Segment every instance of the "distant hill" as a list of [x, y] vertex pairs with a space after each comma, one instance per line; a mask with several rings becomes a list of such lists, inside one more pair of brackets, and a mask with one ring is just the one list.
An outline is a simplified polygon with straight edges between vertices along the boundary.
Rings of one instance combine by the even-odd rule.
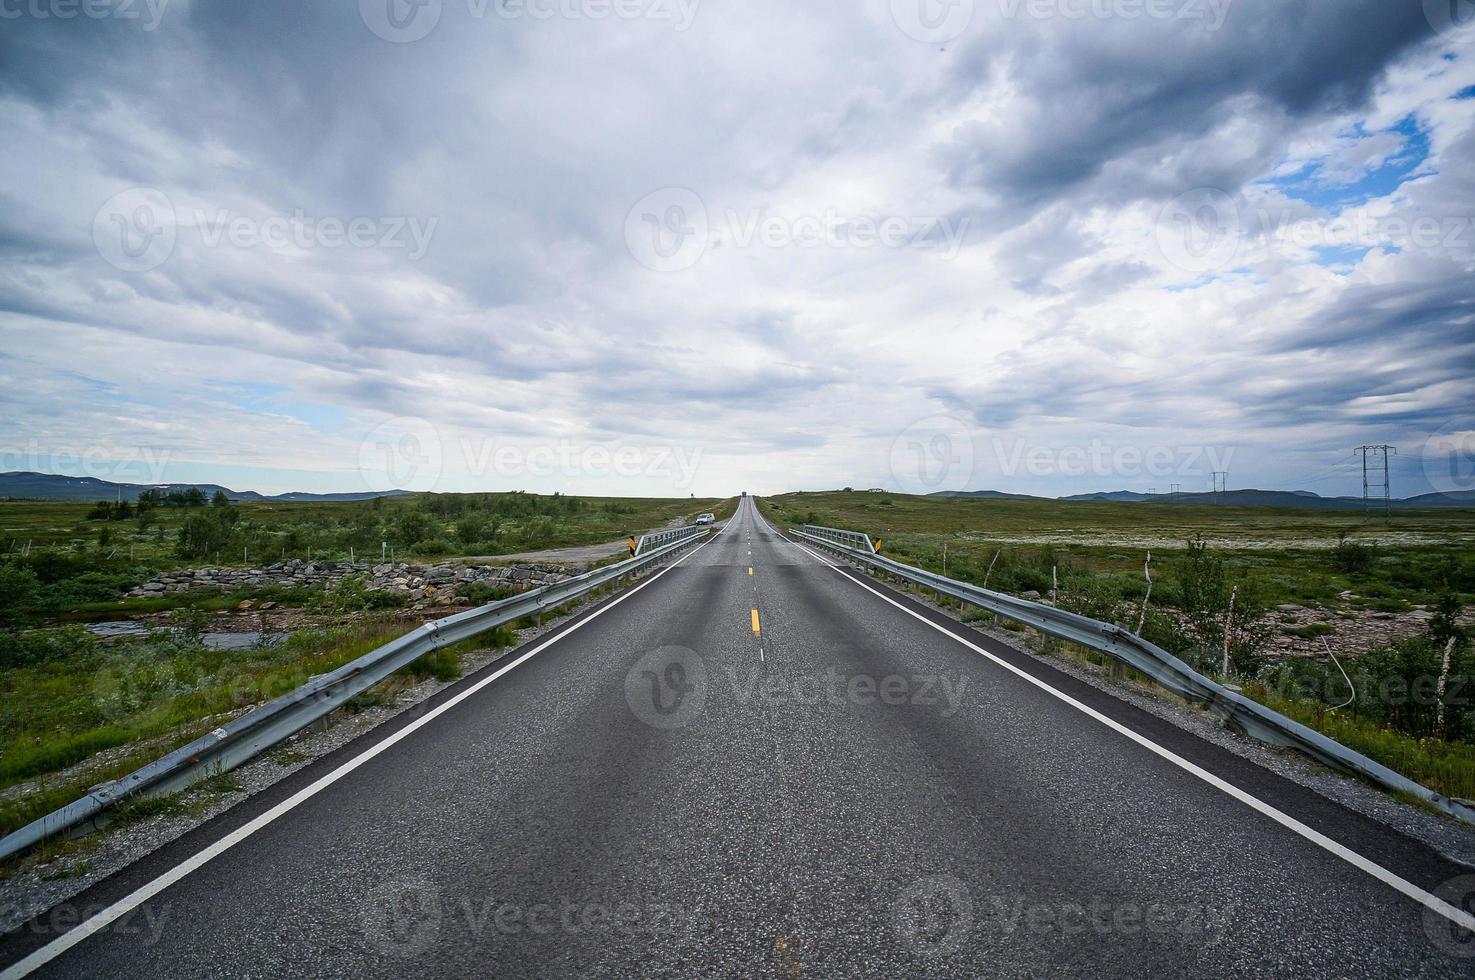
[[[1243, 489], [1217, 494], [1212, 493], [1146, 494], [1127, 490], [1074, 495], [1059, 499], [1066, 501], [1103, 501], [1232, 506], [1261, 506], [1332, 510], [1361, 510], [1365, 504], [1361, 497], [1323, 497], [1309, 491], [1290, 491]], [[1392, 509], [1465, 508], [1475, 507], [1475, 490], [1451, 493], [1434, 493], [1389, 501]]]
[[942, 491], [931, 493], [927, 496], [940, 497], [980, 499], [1004, 499], [1025, 500], [1048, 499], [1030, 495], [1010, 493], [992, 490], [980, 490], [976, 491]]
[[156, 489], [165, 492], [198, 488], [208, 497], [219, 491], [233, 501], [319, 502], [352, 501], [405, 494], [409, 491], [326, 493], [292, 492], [276, 495], [265, 495], [252, 491], [237, 491], [216, 484], [190, 483], [143, 484], [117, 483], [94, 478], [15, 471], [0, 473], [0, 497], [32, 499], [88, 501], [124, 499], [135, 502], [142, 491]]
[[[1211, 493], [1150, 494], [1126, 490], [1096, 492], [1055, 498], [1049, 498], [991, 490], [965, 491], [940, 491], [927, 495], [934, 497], [978, 499], [1039, 500], [1056, 499], [1067, 502], [1086, 502], [1097, 501], [1170, 504], [1279, 507], [1332, 510], [1362, 510], [1364, 503], [1361, 497], [1324, 497], [1307, 490], [1282, 491], [1273, 490], [1243, 489], [1230, 491], [1218, 495]], [[1475, 491], [1460, 491], [1451, 493], [1433, 493], [1390, 501], [1392, 509], [1475, 508]]]

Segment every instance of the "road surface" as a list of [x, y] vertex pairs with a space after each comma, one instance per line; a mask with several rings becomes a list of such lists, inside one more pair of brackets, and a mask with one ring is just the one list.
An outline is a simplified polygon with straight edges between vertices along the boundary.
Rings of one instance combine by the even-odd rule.
[[[1470, 936], [1418, 896], [1456, 896], [1469, 872], [1419, 844], [910, 601], [780, 536], [746, 501], [722, 532], [672, 566], [208, 824], [0, 942], [0, 963], [43, 976], [863, 976], [1470, 976]], [[75, 910], [106, 924], [92, 933], [72, 927]]]

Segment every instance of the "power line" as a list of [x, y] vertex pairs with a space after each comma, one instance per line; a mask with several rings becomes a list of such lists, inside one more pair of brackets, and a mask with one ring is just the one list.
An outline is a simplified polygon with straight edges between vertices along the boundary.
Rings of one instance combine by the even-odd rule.
[[1385, 521], [1391, 521], [1391, 484], [1389, 468], [1389, 455], [1398, 453], [1396, 447], [1388, 445], [1363, 445], [1353, 451], [1362, 456], [1363, 493], [1365, 520], [1370, 521], [1375, 507], [1380, 501]]

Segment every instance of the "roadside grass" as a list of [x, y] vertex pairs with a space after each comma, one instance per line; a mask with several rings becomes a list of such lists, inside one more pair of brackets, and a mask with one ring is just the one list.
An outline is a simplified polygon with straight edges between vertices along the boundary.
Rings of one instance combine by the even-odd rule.
[[1360, 717], [1330, 710], [1322, 704], [1284, 698], [1258, 684], [1247, 684], [1245, 693], [1281, 714], [1310, 727], [1427, 787], [1448, 796], [1468, 800], [1475, 799], [1475, 745], [1432, 738], [1417, 739], [1386, 729]]
[[124, 592], [161, 572], [204, 566], [260, 567], [288, 557], [321, 560], [376, 560], [388, 555], [399, 561], [424, 562], [605, 543], [710, 510], [722, 516], [733, 512], [737, 500], [616, 498], [501, 493], [495, 494], [420, 494], [366, 501], [283, 503], [246, 502], [225, 507], [160, 507], [122, 519], [100, 519], [93, 503], [60, 501], [0, 500], [0, 627], [54, 622], [85, 622], [185, 608], [224, 610], [247, 598], [293, 606], [310, 602], [312, 590], [277, 587], [231, 592], [180, 593], [124, 598]]
[[[470, 555], [491, 555], [601, 543], [704, 512], [732, 511], [735, 499], [575, 497], [518, 493], [416, 494], [362, 501], [318, 502], [239, 502], [227, 508], [157, 507], [141, 517], [113, 520], [88, 519], [95, 505], [89, 502], [0, 499], [0, 556], [16, 558], [23, 552], [81, 555], [113, 567], [168, 568], [205, 564], [262, 565], [286, 558], [337, 559], [379, 560], [382, 548], [393, 548], [396, 560], [424, 560]], [[181, 533], [191, 521], [223, 511], [228, 513], [233, 532], [214, 547], [201, 546], [186, 560], [181, 554]]]
[[[330, 671], [405, 632], [408, 627], [382, 614], [339, 627], [299, 632], [282, 643], [243, 651], [211, 651], [190, 640], [164, 636], [115, 645], [31, 666], [0, 671], [0, 699], [7, 707], [0, 719], [0, 791], [37, 779], [41, 783], [0, 799], [0, 835], [82, 795], [96, 783], [117, 778], [204, 734], [228, 716], [298, 688], [312, 676]], [[380, 686], [407, 685], [426, 677], [450, 681], [460, 675], [462, 658], [472, 651], [514, 643], [516, 634], [505, 627], [423, 657]], [[44, 779], [104, 752], [135, 745], [136, 749], [115, 754], [73, 779], [58, 782]], [[376, 690], [362, 696], [367, 702], [384, 695]]]
[[[758, 500], [766, 517], [780, 528], [809, 523], [864, 531], [882, 540], [884, 554], [939, 571], [946, 545], [948, 572], [955, 577], [980, 583], [998, 553], [989, 586], [1006, 591], [1049, 591], [1051, 567], [1077, 585], [1113, 579], [1125, 598], [1140, 597], [1147, 587], [1142, 569], [1150, 551], [1155, 574], [1154, 601], [1172, 603], [1171, 585], [1163, 582], [1162, 566], [1184, 552], [1186, 541], [1201, 535], [1224, 560], [1231, 574], [1254, 581], [1263, 603], [1330, 606], [1350, 592], [1349, 606], [1381, 612], [1405, 612], [1449, 587], [1468, 604], [1475, 599], [1475, 510], [1399, 512], [1391, 527], [1363, 524], [1358, 514], [1270, 508], [937, 498], [851, 491], [789, 494]], [[1334, 552], [1342, 540], [1367, 540], [1371, 556], [1362, 570], [1343, 571]]]

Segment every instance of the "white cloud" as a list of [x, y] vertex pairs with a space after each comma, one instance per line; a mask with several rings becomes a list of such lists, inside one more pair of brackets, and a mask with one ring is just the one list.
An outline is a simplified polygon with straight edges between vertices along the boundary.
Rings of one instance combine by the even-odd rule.
[[[946, 413], [970, 427], [980, 461], [994, 444], [1234, 447], [1235, 484], [1287, 485], [1319, 463], [1282, 450], [1311, 439], [1330, 461], [1349, 442], [1411, 440], [1468, 411], [1470, 246], [1373, 251], [1349, 268], [1328, 268], [1313, 244], [1344, 245], [1326, 210], [1286, 198], [1263, 180], [1317, 163], [1334, 182], [1351, 183], [1403, 145], [1383, 131], [1412, 113], [1430, 136], [1426, 178], [1350, 214], [1472, 214], [1470, 105], [1448, 97], [1472, 80], [1466, 59], [1447, 60], [1427, 26], [1375, 2], [1361, 18], [1243, 2], [1216, 33], [1177, 23], [1000, 20], [989, 14], [947, 44], [920, 44], [896, 27], [884, 3], [855, 14], [775, 3], [698, 7], [689, 31], [647, 21], [473, 19], [454, 3], [424, 41], [394, 45], [371, 34], [351, 5], [182, 6], [146, 35], [120, 24], [17, 23], [0, 44], [0, 120], [16, 147], [0, 161], [0, 326], [7, 373], [25, 382], [5, 396], [13, 452], [26, 446], [164, 446], [188, 473], [268, 490], [354, 488], [366, 439], [388, 418], [425, 417], [445, 450], [437, 486], [635, 493], [773, 491], [802, 486], [905, 484], [892, 469], [893, 443], [914, 421]], [[158, 267], [136, 273], [107, 265], [92, 243], [97, 208], [122, 189], [152, 186], [172, 200], [174, 246]], [[637, 200], [668, 186], [698, 194], [712, 231], [689, 269], [653, 273], [627, 253], [625, 222]], [[1193, 188], [1217, 188], [1242, 211], [1231, 264], [1196, 269], [1162, 250], [1163, 207]], [[207, 217], [226, 212], [254, 229], [326, 221], [418, 222], [426, 249], [216, 240]], [[486, 465], [489, 445], [522, 454], [618, 446], [700, 460], [693, 475], [558, 466], [540, 473]], [[1056, 493], [1168, 482], [1141, 472], [1030, 475], [980, 467], [973, 485]], [[1294, 221], [1326, 230], [1322, 238], [1287, 241], [1270, 233]], [[878, 244], [876, 228], [906, 233]]]

